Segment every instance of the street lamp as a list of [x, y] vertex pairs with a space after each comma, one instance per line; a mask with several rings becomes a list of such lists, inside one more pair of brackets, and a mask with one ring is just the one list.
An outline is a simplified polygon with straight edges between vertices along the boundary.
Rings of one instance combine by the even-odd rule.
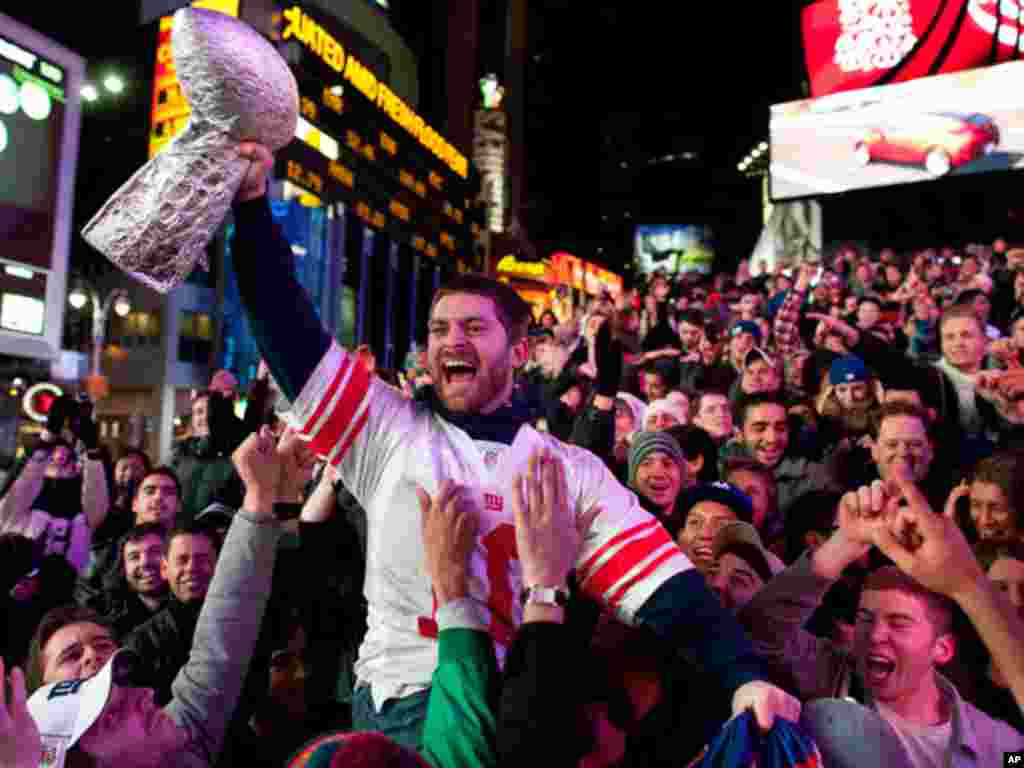
[[122, 288], [113, 289], [102, 302], [96, 291], [79, 282], [70, 293], [68, 299], [70, 306], [79, 311], [91, 300], [93, 313], [92, 324], [92, 355], [90, 381], [97, 387], [102, 386], [102, 377], [100, 369], [100, 358], [106, 335], [106, 321], [111, 309], [120, 317], [124, 317], [131, 312], [131, 304], [127, 294]]
[[108, 74], [105, 78], [103, 82], [104, 87], [111, 93], [116, 95], [122, 93], [125, 87], [125, 82], [118, 74]]

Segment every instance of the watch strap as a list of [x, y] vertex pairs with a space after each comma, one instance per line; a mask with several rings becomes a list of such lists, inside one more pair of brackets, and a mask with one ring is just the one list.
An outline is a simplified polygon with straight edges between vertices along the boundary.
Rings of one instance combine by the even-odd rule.
[[563, 586], [549, 586], [533, 585], [523, 589], [520, 596], [521, 602], [524, 606], [528, 604], [549, 605], [563, 607], [569, 602], [569, 591], [567, 587]]

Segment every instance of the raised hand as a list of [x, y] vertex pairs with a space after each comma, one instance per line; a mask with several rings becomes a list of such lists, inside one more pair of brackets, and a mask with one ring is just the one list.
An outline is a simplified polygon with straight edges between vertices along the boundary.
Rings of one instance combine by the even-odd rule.
[[4, 660], [0, 659], [0, 766], [7, 768], [36, 768], [41, 764], [43, 756], [42, 740], [37, 726], [28, 710], [25, 680], [22, 670], [18, 668], [13, 669], [9, 677], [5, 676]]
[[970, 487], [966, 480], [962, 480], [950, 493], [944, 507], [944, 516], [951, 520], [956, 521], [956, 508], [959, 500], [969, 495]]
[[986, 576], [960, 528], [947, 515], [937, 515], [919, 489], [912, 483], [902, 478], [896, 481], [901, 495], [907, 502], [905, 506], [895, 508], [887, 518], [887, 524], [876, 529], [875, 545], [903, 571], [929, 589], [956, 599], [959, 593], [968, 591]]
[[421, 510], [421, 529], [429, 574], [438, 603], [442, 605], [450, 601], [468, 596], [470, 565], [470, 556], [474, 548], [479, 524], [478, 512], [470, 500], [466, 488], [446, 479], [433, 499], [421, 486], [416, 488]]
[[546, 451], [531, 454], [528, 471], [517, 476], [512, 497], [518, 555], [522, 565], [524, 586], [559, 586], [564, 585], [577, 560], [585, 533], [599, 512], [597, 507], [577, 517], [570, 502], [563, 462]]
[[882, 481], [878, 481], [845, 494], [841, 499], [837, 509], [837, 528], [830, 538], [810, 556], [812, 568], [819, 577], [829, 580], [837, 580], [846, 568], [867, 554], [877, 538], [877, 529], [885, 526], [886, 515], [892, 512], [899, 500], [898, 496], [889, 493]]
[[316, 461], [316, 455], [311, 449], [308, 442], [302, 439], [294, 429], [288, 427], [275, 447], [280, 463], [281, 474], [278, 492], [278, 500], [287, 503], [301, 503], [307, 486], [311, 478]]
[[802, 292], [809, 290], [811, 284], [818, 270], [818, 266], [807, 263], [803, 263], [800, 267], [795, 285], [796, 290]]
[[241, 183], [235, 198], [236, 202], [243, 202], [264, 196], [266, 192], [267, 182], [267, 175], [274, 162], [273, 155], [267, 147], [255, 142], [242, 142], [239, 146], [239, 155], [252, 161]]
[[277, 453], [274, 437], [269, 427], [263, 427], [257, 432], [251, 433], [236, 450], [232, 456], [233, 463], [244, 484], [246, 492], [244, 507], [249, 512], [264, 517], [272, 517], [273, 504], [276, 500], [282, 474], [281, 459]]

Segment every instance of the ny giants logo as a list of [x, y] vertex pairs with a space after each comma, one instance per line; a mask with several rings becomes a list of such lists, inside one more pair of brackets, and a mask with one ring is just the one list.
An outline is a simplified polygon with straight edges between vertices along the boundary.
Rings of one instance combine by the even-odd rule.
[[502, 512], [504, 503], [503, 497], [501, 495], [490, 493], [485, 493], [484, 496], [485, 508], [487, 511], [498, 512]]

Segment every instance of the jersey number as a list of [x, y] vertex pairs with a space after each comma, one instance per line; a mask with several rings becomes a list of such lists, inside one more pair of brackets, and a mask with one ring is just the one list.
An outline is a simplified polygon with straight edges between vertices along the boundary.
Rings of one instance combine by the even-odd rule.
[[[488, 606], [491, 616], [490, 633], [494, 640], [506, 647], [511, 644], [515, 629], [514, 616], [514, 603], [516, 596], [513, 591], [509, 570], [510, 561], [518, 560], [514, 525], [502, 522], [481, 540], [486, 554], [487, 575], [490, 591], [488, 598]], [[418, 618], [419, 632], [422, 636], [437, 639], [438, 629], [436, 621], [437, 603], [435, 594], [432, 616]]]

